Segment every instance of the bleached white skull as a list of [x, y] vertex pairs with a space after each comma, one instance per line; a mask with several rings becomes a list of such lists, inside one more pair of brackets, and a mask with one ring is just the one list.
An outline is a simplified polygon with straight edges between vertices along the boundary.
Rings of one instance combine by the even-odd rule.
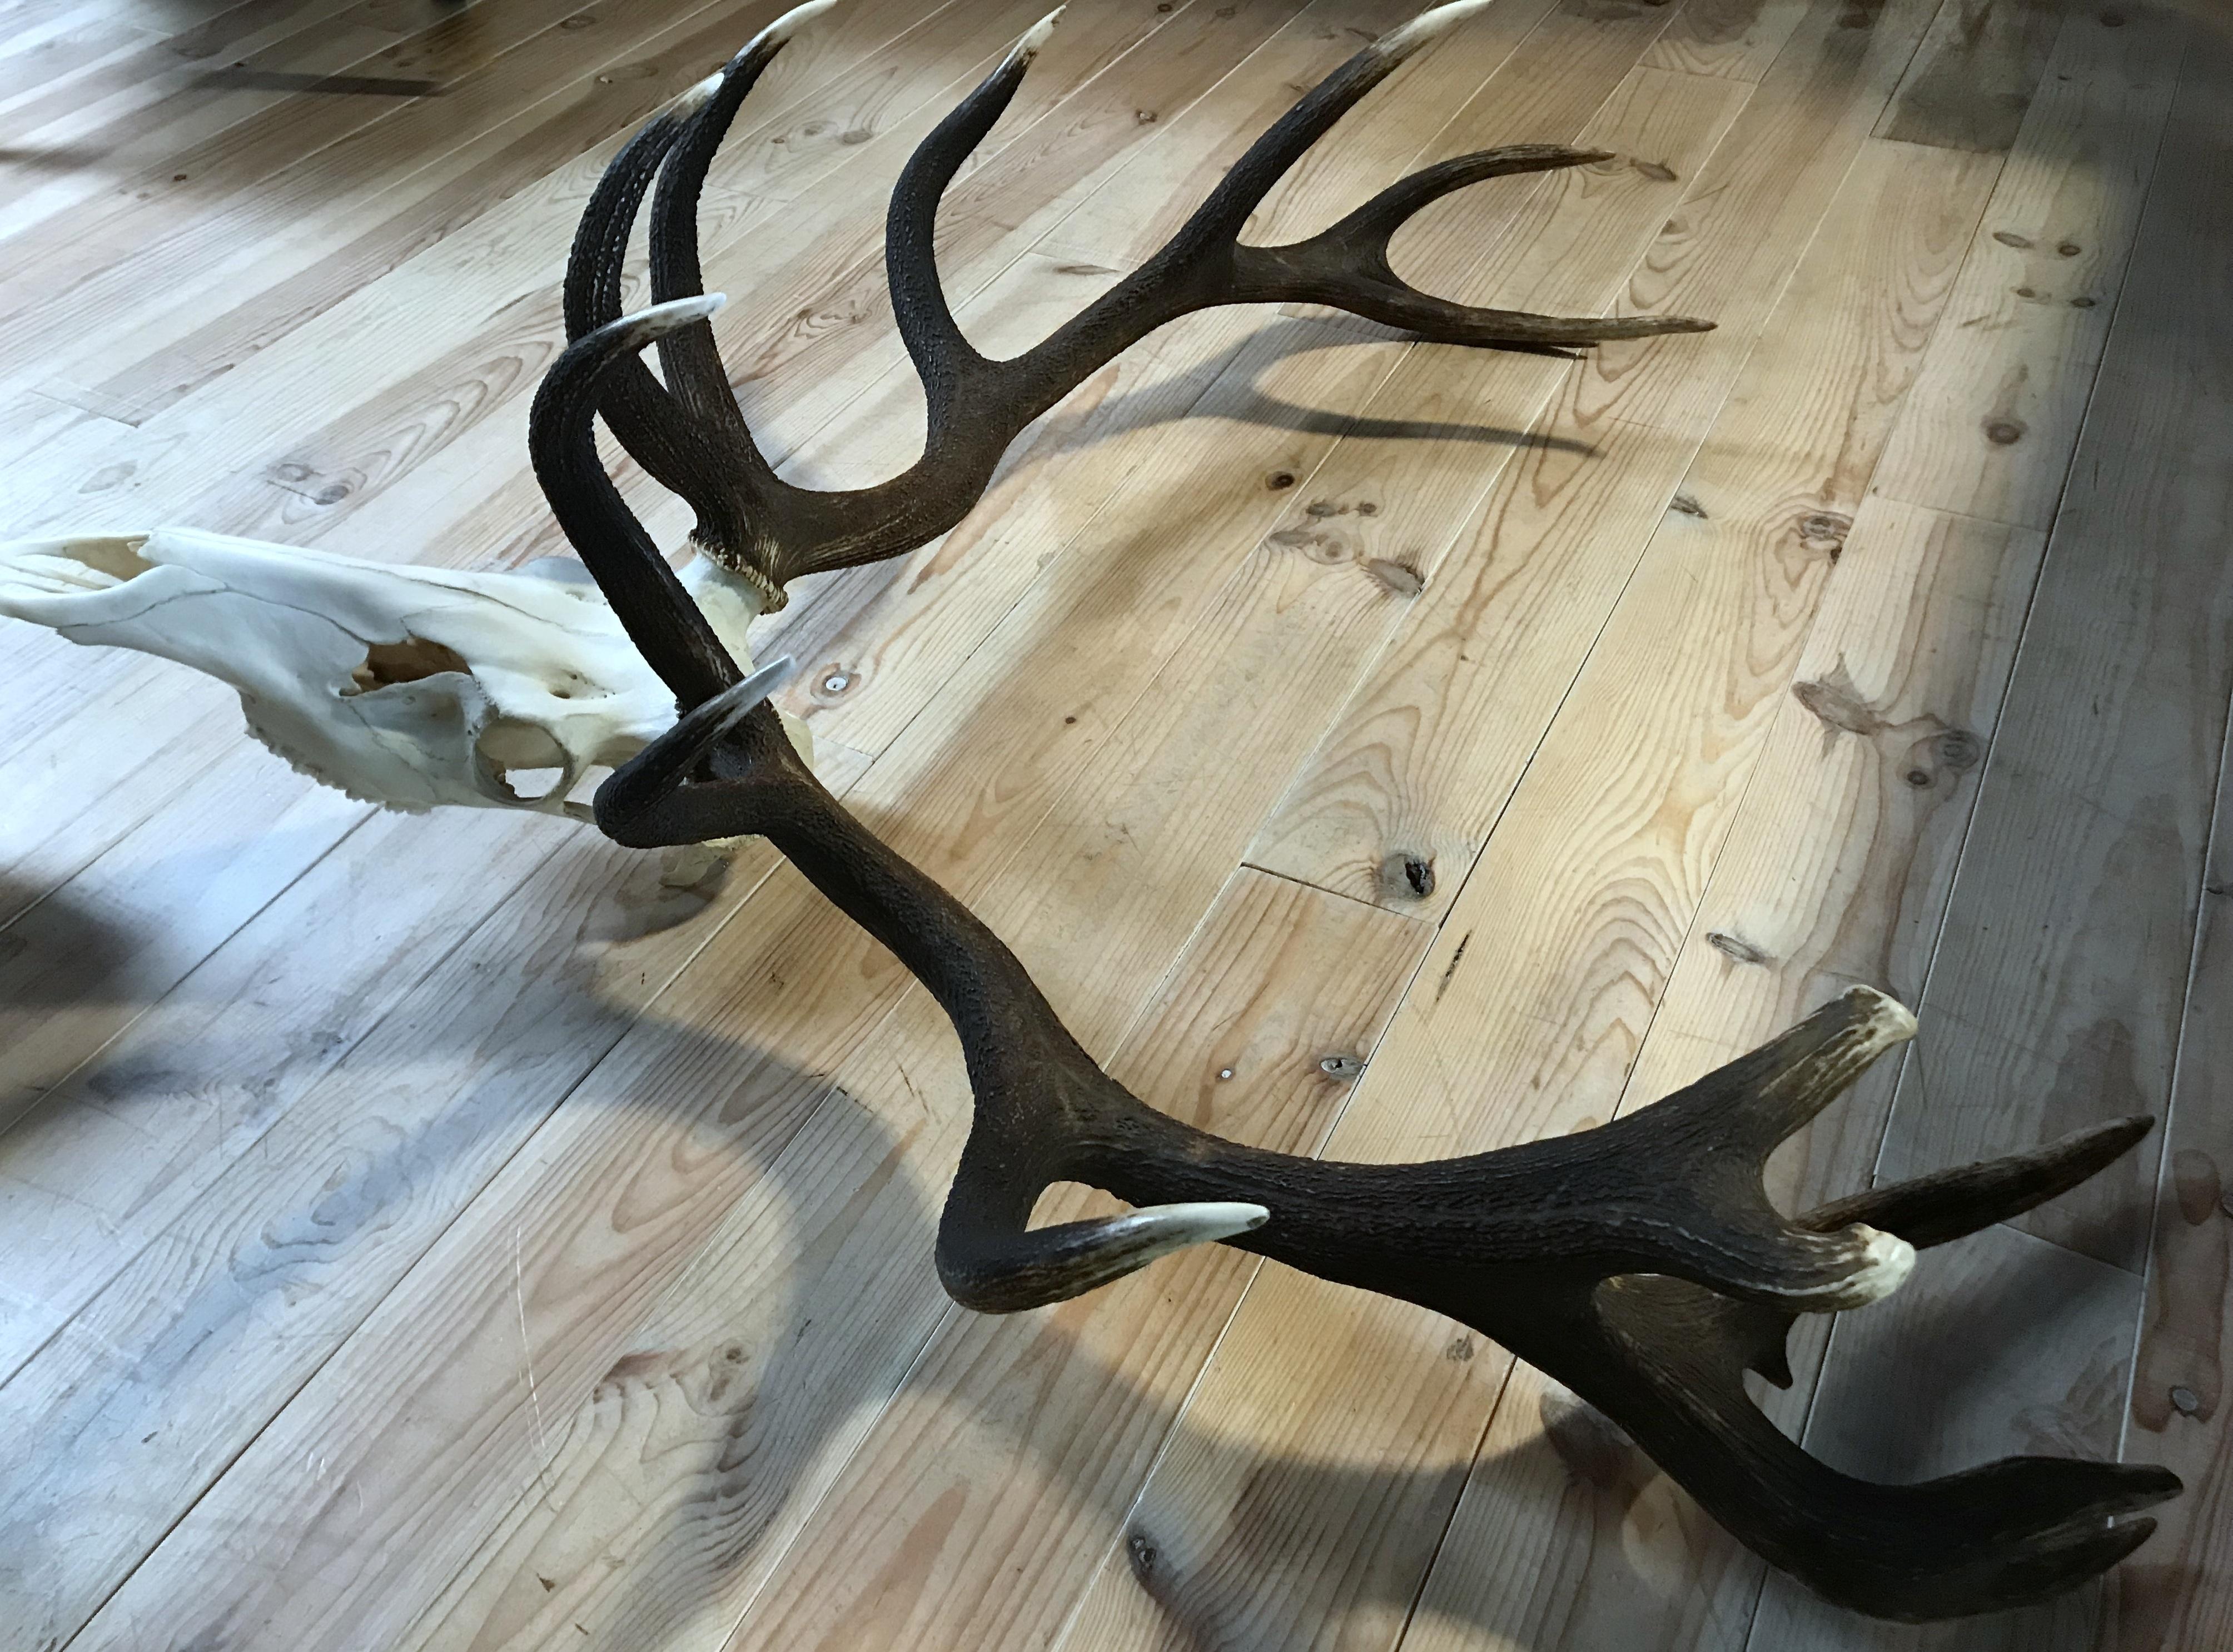
[[[413, 812], [439, 804], [506, 807], [588, 817], [587, 803], [568, 798], [589, 769], [619, 765], [674, 722], [674, 697], [643, 660], [581, 565], [557, 560], [514, 573], [472, 572], [417, 565], [391, 565], [180, 528], [143, 534], [69, 537], [0, 545], [0, 614], [48, 626], [75, 642], [130, 647], [185, 663], [238, 689], [251, 733], [298, 770], [361, 800]], [[750, 589], [700, 559], [683, 576], [717, 632], [747, 670], [744, 631], [760, 607]], [[804, 725], [785, 719], [795, 743], [809, 750]]]

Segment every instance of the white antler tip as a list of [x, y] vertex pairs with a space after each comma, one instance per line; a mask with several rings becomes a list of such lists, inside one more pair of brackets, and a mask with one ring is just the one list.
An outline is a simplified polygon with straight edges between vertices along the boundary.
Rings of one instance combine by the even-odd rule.
[[672, 300], [648, 307], [640, 313], [640, 319], [655, 328], [654, 336], [661, 335], [709, 317], [723, 308], [726, 302], [726, 294], [710, 293]]
[[1839, 1305], [1857, 1308], [1888, 1297], [1905, 1282], [1915, 1266], [1916, 1252], [1909, 1241], [1891, 1233], [1858, 1224], [1853, 1231], [1865, 1236], [1865, 1263], [1848, 1281]]
[[1400, 61], [1488, 6], [1492, 0], [1453, 0], [1449, 3], [1428, 10], [1380, 38], [1373, 49]]
[[675, 98], [668, 112], [676, 120], [689, 119], [709, 101], [719, 88], [726, 76], [725, 72], [716, 72], [687, 88]]
[[756, 49], [771, 49], [784, 44], [802, 26], [830, 9], [839, 0], [807, 0], [804, 3], [777, 17], [752, 38], [732, 62], [739, 61]]
[[1205, 1243], [1215, 1242], [1260, 1228], [1270, 1219], [1268, 1208], [1248, 1202], [1207, 1201], [1147, 1208], [1127, 1218], [1148, 1241], [1141, 1247], [1143, 1261]]
[[1865, 985], [1852, 988], [1846, 997], [1863, 1014], [1862, 1024], [1870, 1035], [1870, 1044], [1877, 1050], [1887, 1049], [1914, 1037], [1917, 1031], [1917, 1018], [1905, 1005], [1877, 989]]
[[768, 697], [784, 688], [797, 673], [798, 667], [794, 657], [784, 654], [755, 668], [742, 686], [751, 693], [752, 704]]
[[1028, 58], [1036, 55], [1044, 46], [1066, 8], [1058, 6], [1038, 22], [1020, 37], [1012, 55]]

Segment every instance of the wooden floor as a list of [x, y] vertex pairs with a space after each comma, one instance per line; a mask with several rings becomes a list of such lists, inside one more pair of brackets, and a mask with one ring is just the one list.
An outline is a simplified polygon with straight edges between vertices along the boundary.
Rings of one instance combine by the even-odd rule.
[[[759, 845], [692, 887], [563, 822], [471, 811], [393, 816], [312, 786], [245, 738], [232, 694], [178, 667], [0, 625], [0, 1648], [92, 1649], [2194, 1649], [2232, 1646], [2233, 940], [2223, 750], [2233, 667], [2233, 22], [2223, 0], [1501, 0], [1371, 96], [1272, 198], [1251, 238], [1312, 229], [1423, 160], [1508, 140], [1584, 141], [1611, 160], [1468, 192], [1405, 231], [1397, 263], [1436, 291], [1527, 309], [1707, 315], [1719, 329], [1566, 361], [1422, 348], [1316, 313], [1211, 312], [1139, 346], [1041, 421], [963, 527], [902, 563], [829, 580], [770, 622], [764, 647], [812, 661], [793, 698], [857, 810], [999, 928], [1088, 1045], [1152, 1102], [1247, 1141], [1370, 1160], [1439, 1156], [1579, 1128], [1664, 1094], [1858, 979], [1917, 1005], [1923, 1026], [1781, 1166], [1792, 1197], [1837, 1193], [2140, 1110], [2166, 1121], [2129, 1163], [2028, 1221], [1930, 1255], [1901, 1296], [1802, 1335], [1777, 1418], [1839, 1467], [1900, 1479], [2036, 1449], [2169, 1462], [2191, 1487], [2119, 1577], [2030, 1614], [1925, 1630], [1862, 1623], [1768, 1574], [1629, 1448], [1544, 1421], [1541, 1379], [1450, 1323], [1217, 1251], [1190, 1253], [1058, 1311], [991, 1320], [954, 1309], [932, 1273], [930, 1234], [969, 1109], [956, 1045], [926, 995]], [[632, 126], [781, 9], [776, 0], [0, 0], [0, 533], [189, 525], [374, 556], [493, 568], [563, 550], [525, 465], [525, 406], [560, 338], [557, 279], [587, 188]], [[802, 478], [864, 482], [913, 457], [922, 415], [882, 287], [882, 198], [913, 145], [1038, 13], [1038, 0], [845, 0], [791, 46], [747, 108], [706, 194], [707, 263], [743, 402]], [[941, 264], [964, 324], [995, 354], [1023, 347], [1151, 252], [1249, 136], [1413, 0], [1075, 0], [1013, 106], [947, 200]], [[667, 543], [687, 518], [629, 479]]]

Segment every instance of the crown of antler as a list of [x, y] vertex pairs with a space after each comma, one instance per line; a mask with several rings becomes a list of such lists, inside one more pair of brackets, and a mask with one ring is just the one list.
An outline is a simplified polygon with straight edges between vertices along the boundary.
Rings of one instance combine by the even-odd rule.
[[[566, 276], [570, 346], [549, 371], [532, 410], [531, 454], [556, 517], [682, 711], [676, 726], [613, 774], [596, 796], [599, 827], [641, 848], [760, 834], [921, 980], [953, 1020], [965, 1052], [976, 1111], [937, 1235], [939, 1274], [958, 1302], [995, 1312], [1071, 1298], [1188, 1245], [1221, 1240], [1326, 1278], [1435, 1308], [1501, 1342], [1603, 1410], [1744, 1543], [1837, 1602], [1883, 1616], [1928, 1619], [2017, 1605], [2054, 1594], [2115, 1563], [2150, 1534], [2152, 1521], [2108, 1522], [2180, 1489], [2164, 1469], [2019, 1457], [1913, 1486], [1879, 1486], [1835, 1473], [1779, 1433], [1746, 1395], [1745, 1371], [1787, 1385], [1784, 1339], [1797, 1313], [1860, 1306], [1897, 1288], [1924, 1247], [2009, 1218], [2086, 1180], [2140, 1139], [2152, 1122], [2125, 1119], [2024, 1154], [1890, 1186], [1789, 1219], [1773, 1207], [1761, 1180], [1767, 1156], [1915, 1026], [1904, 1008], [1858, 987], [1760, 1049], [1651, 1106], [1593, 1130], [1468, 1157], [1415, 1165], [1344, 1164], [1266, 1152], [1214, 1137], [1150, 1109], [1097, 1069], [1006, 947], [959, 901], [871, 834], [816, 781], [765, 702], [789, 661], [745, 676], [602, 469], [592, 425], [598, 413], [642, 466], [693, 504], [699, 547], [772, 595], [801, 574], [900, 554], [960, 520], [1015, 433], [1098, 364], [1166, 321], [1210, 304], [1300, 299], [1340, 307], [1444, 342], [1535, 349], [1698, 328], [1680, 319], [1562, 320], [1469, 308], [1416, 292], [1388, 267], [1388, 236], [1425, 203], [1480, 179], [1594, 159], [1591, 153], [1538, 146], [1481, 153], [1415, 172], [1317, 237], [1278, 248], [1237, 242], [1247, 213], [1300, 153], [1399, 62], [1484, 0], [1440, 8], [1352, 56], [1257, 140], [1167, 246], [1044, 343], [1009, 361], [988, 361], [964, 340], [940, 291], [930, 238], [940, 191], [1010, 99], [1053, 19], [1038, 25], [928, 139], [901, 176], [889, 211], [888, 260], [897, 324], [928, 389], [930, 433], [923, 458], [892, 481], [846, 493], [804, 491], [778, 478], [751, 439], [705, 323], [721, 299], [700, 295], [693, 208], [709, 160], [748, 88], [817, 1], [772, 24], [723, 70], [643, 128], [612, 163], [585, 213]], [[1108, 1219], [1031, 1229], [1037, 1195], [1065, 1180], [1103, 1187], [1136, 1207]], [[651, 309], [620, 317], [620, 270], [630, 227], [653, 179]], [[638, 356], [659, 345], [664, 385]]]

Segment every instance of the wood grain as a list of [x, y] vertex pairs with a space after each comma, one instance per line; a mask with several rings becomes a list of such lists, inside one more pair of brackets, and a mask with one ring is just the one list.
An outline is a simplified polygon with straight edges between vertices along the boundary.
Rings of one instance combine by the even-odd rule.
[[1644, 58], [1645, 66], [1756, 81], [1762, 76], [1808, 13], [1811, 0], [1689, 0]]
[[2233, 995], [2224, 899], [2233, 799], [2221, 777], [2202, 920], [2157, 1193], [2144, 1315], [2122, 1452], [2128, 1460], [2163, 1463], [2181, 1475], [2188, 1490], [2163, 1512], [2158, 1537], [2120, 1576], [2114, 1632], [2102, 1641], [2119, 1652], [2168, 1652], [2215, 1645], [2233, 1630], [2233, 1441], [2229, 1441], [2227, 1372], [2233, 1365], [2227, 1302], [2233, 1287], [2233, 1102], [2228, 1096], [2229, 995]]
[[[1251, 862], [1358, 896], [1432, 913], [1445, 913], [1617, 594], [1690, 462], [1689, 414], [1664, 420], [1653, 352], [1615, 346], [1580, 372], [1528, 463], [1504, 477], [1468, 530], [1475, 549], [1429, 591], [1389, 654], [1359, 689], [1250, 851]], [[1689, 282], [1715, 282], [1743, 260], [1768, 260], [1757, 224], [1821, 211], [1861, 144], [1858, 118], [1844, 116], [1853, 149], [1816, 153], [1815, 170], [1794, 176], [1761, 168], [1758, 157], [1819, 110], [1813, 101], [1832, 62], [1851, 67], [1852, 44], [1835, 30], [1806, 35], [1728, 132], [1710, 162], [1682, 185], [1686, 202], [1650, 244], [1629, 294], [1650, 279], [1661, 308], [1683, 309]], [[1715, 304], [1717, 332], [1663, 347], [1688, 361], [1684, 406], [1719, 407], [1768, 314], [1739, 300]], [[1741, 474], [1759, 420], [1721, 461], [1722, 473]], [[1834, 537], [1851, 507], [1799, 511]], [[1692, 523], [1709, 523], [1714, 510], [1692, 488], [1676, 509]], [[1786, 338], [1784, 363], [1795, 370], [1814, 346], [1796, 332]], [[1737, 294], [1781, 287], [1782, 275], [1735, 282]], [[1899, 49], [1893, 35], [1868, 62], [1893, 62]], [[1485, 628], [1514, 639], [1502, 648], [1478, 645]], [[1808, 218], [1789, 234], [1801, 243], [1814, 231]], [[1618, 350], [1624, 364], [1611, 371], [1600, 365]], [[1932, 315], [1945, 293], [1936, 289], [1925, 305]], [[1883, 437], [1882, 413], [1867, 452]]]
[[1964, 270], [1951, 325], [1878, 475], [1878, 490], [1909, 502], [2043, 529], [2053, 520], [2110, 323], [2167, 116], [2185, 29], [2169, 9], [2138, 6], [2102, 14], [2078, 7], [2063, 27], [2047, 75], [2025, 117]]
[[[1788, 683], [1827, 556], [1802, 551], [1796, 499], [1817, 495], [1858, 504], [1866, 478], [1865, 447], [1880, 441], [1951, 279], [1985, 180], [1947, 200], [1944, 179], [1922, 182], [1916, 152], [1878, 153], [1776, 318], [1756, 383], [1739, 389], [1728, 440], [1757, 465], [1698, 534], [1729, 536], [1711, 557], [1680, 554], [1688, 533], [1666, 534], [1612, 616], [1602, 660], [1593, 657], [1445, 924], [1328, 1153], [1385, 1161], [1472, 1151], [1608, 1116], [1635, 1048], [1616, 1018], [1631, 992], [1653, 998], [1700, 894], [1684, 879], [1703, 877], [1768, 719]], [[1312, 1291], [1307, 1281], [1266, 1274], [1251, 1289], [1188, 1408], [1188, 1434], [1260, 1440], [1257, 1457], [1175, 1450], [1151, 1477], [1130, 1525], [1159, 1556], [1146, 1580], [1113, 1551], [1069, 1633], [1072, 1647], [1380, 1643], [1400, 1630], [1458, 1499], [1475, 1445], [1492, 1417], [1510, 1362], [1431, 1316], [1391, 1303]], [[1676, 637], [1712, 689], [1684, 690], [1651, 639]], [[1638, 700], [1688, 708], [1660, 744]], [[1317, 1467], [1325, 1458], [1371, 1463], [1370, 1477], [1328, 1477]], [[1844, 270], [1896, 260], [1899, 278], [1846, 281]], [[1875, 296], [1826, 321], [1821, 300], [1839, 291]], [[1484, 1570], [1499, 1564], [1494, 1550], [1453, 1561]], [[1708, 665], [1701, 656], [1709, 636], [1727, 650]]]
[[[628, 1377], [594, 1396], [597, 1409], [657, 1408], [627, 1425], [583, 1427], [556, 1470], [572, 1496], [526, 1498], [406, 1644], [538, 1645], [553, 1624], [584, 1623], [600, 1645], [673, 1636], [674, 1617], [725, 1629], [750, 1600], [732, 1645], [1021, 1646], [1040, 1643], [1066, 1614], [1079, 1567], [1094, 1563], [1254, 1264], [1233, 1252], [1201, 1252], [1166, 1274], [1038, 1315], [987, 1318], [947, 1309], [895, 1401], [876, 1421], [787, 1550], [803, 1510], [761, 1532], [782, 1465], [830, 1450], [826, 1433], [863, 1434], [860, 1421], [831, 1411], [814, 1433], [770, 1429], [765, 1355], [733, 1392], [678, 1406], [662, 1375], [682, 1363], [668, 1311], [640, 1340]], [[1322, 1070], [1329, 1052], [1368, 1053], [1427, 937], [1420, 926], [1281, 881], [1241, 871], [1221, 894], [1147, 1011], [1123, 1037], [1110, 1068], [1143, 1096], [1247, 1139], [1308, 1152], [1347, 1097], [1348, 1082]], [[726, 1338], [766, 1319], [765, 1290], [724, 1259], [733, 1247], [715, 1244], [673, 1301]], [[834, 1272], [787, 1293], [793, 1320], [819, 1319], [852, 1277]], [[1039, 1217], [1062, 1220], [1109, 1203], [1071, 1189]], [[587, 1556], [628, 1556], [624, 1579]], [[747, 1486], [731, 1466], [746, 1458], [756, 1466]], [[846, 1083], [861, 1105], [877, 1090]]]
[[[1622, 1108], [1643, 1105], [1743, 1052], [1857, 980], [1913, 997], [1937, 933], [2043, 543], [2038, 534], [1876, 501], [1862, 505], [1824, 595], [1822, 608], [1624, 1087]], [[1507, 1389], [1424, 1593], [1412, 1638], [1428, 1648], [1478, 1645], [1485, 1625], [1516, 1636], [1548, 1632], [1577, 1647], [1618, 1639], [1662, 1647], [1741, 1647], [1764, 1568], [1632, 1451], [1600, 1463], [1585, 1434], [1542, 1408], [1542, 1379], [1522, 1369]], [[1886, 1062], [1774, 1161], [1772, 1187], [1787, 1208], [1820, 1202], [1867, 1185], [1885, 1125], [1897, 1062]], [[1794, 1432], [1807, 1415], [1829, 1323], [1810, 1318], [1794, 1334], [1792, 1389], [1761, 1391], [1769, 1414]]]
[[[1985, 151], [2010, 149], [2042, 79], [2057, 71], [2049, 68], [2054, 44], [2064, 21], [2084, 10], [2064, 0], [1956, 0], [1943, 8], [1876, 129], [1877, 135], [1898, 140]], [[2100, 27], [2100, 14], [2088, 20]]]
[[[2222, 111], [2213, 70], [2205, 69], [2167, 141], [2179, 156], [2146, 213], [2114, 331], [2119, 344], [2103, 367], [2019, 655], [2010, 699], [1920, 1013], [1928, 1033], [1904, 1071], [1883, 1162], [1888, 1175], [2005, 1152], [2102, 1118], [2165, 1110], [2233, 667], [2227, 648], [2233, 574], [2223, 553], [2225, 500], [2233, 495], [2233, 448], [2225, 440], [2233, 368], [2219, 342], [2177, 328], [2219, 277], [2201, 250], [2226, 229], [2225, 151], [2210, 122]], [[2158, 1148], [2152, 1141], [2092, 1182], [2022, 1219], [2027, 1229], [2137, 1272], [2143, 1266]]]
[[[1603, 409], [1590, 416], [1573, 403], [1572, 379], [1545, 361], [1416, 353], [1392, 375], [1382, 404], [1420, 412], [1344, 443], [1279, 530], [1314, 556], [1346, 557], [1387, 580], [1423, 588], [1390, 642], [1248, 849], [1251, 864], [1422, 916], [1445, 914], [1526, 754], [1540, 737], [1688, 459], [1688, 445]], [[1497, 276], [1475, 288], [1495, 302], [1602, 309], [1653, 239], [1668, 205], [1719, 142], [1743, 101], [1744, 88], [1705, 77], [1639, 68], [1624, 76], [1580, 139], [1617, 154], [1524, 201]], [[1528, 416], [1527, 437], [1497, 452], [1463, 413], [1486, 404]], [[1545, 239], [1562, 243], [1565, 257], [1540, 256]], [[1511, 637], [1508, 647], [1483, 647], [1483, 635]], [[1662, 346], [1680, 353], [1696, 342], [1683, 336]], [[1618, 273], [1592, 289], [1589, 277], [1608, 268]]]
[[[408, 1270], [758, 886], [774, 861], [764, 849], [732, 868], [725, 883], [679, 891], [661, 886], [657, 862], [541, 821], [547, 855], [503, 902], [400, 992], [350, 976], [385, 960], [373, 930], [355, 959], [286, 946], [303, 914], [277, 909], [211, 960], [212, 988], [245, 993], [219, 1007], [165, 1002], [160, 1034], [236, 1038], [188, 1045], [199, 1067], [159, 1066], [167, 1045], [155, 1036], [0, 1144], [0, 1200], [12, 1231], [53, 1246], [38, 1267], [11, 1277], [7, 1346], [21, 1368], [2, 1386], [7, 1519], [0, 1590], [12, 1623], [68, 1636]], [[278, 1019], [295, 1046], [280, 1051], [257, 1036], [258, 1016]], [[108, 1203], [91, 1202], [81, 1167], [101, 1163]], [[65, 1460], [26, 1447], [52, 1437], [77, 1442]], [[376, 861], [355, 869], [387, 886], [397, 876]]]

